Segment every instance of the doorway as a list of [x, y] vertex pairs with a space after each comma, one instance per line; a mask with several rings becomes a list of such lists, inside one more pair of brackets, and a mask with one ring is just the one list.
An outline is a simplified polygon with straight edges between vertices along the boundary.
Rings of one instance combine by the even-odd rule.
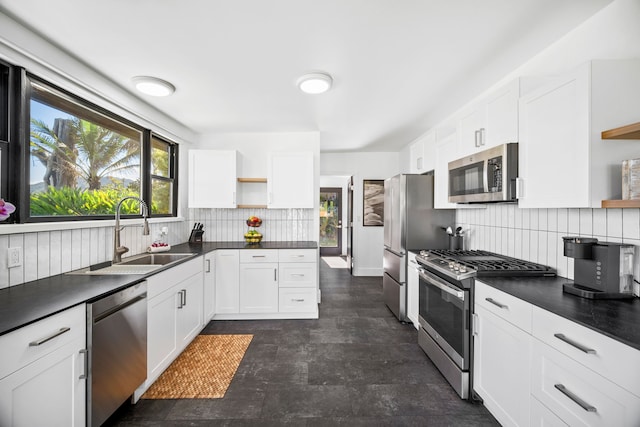
[[320, 190], [320, 231], [319, 235], [320, 245], [320, 256], [342, 256], [342, 188], [336, 187], [322, 187]]

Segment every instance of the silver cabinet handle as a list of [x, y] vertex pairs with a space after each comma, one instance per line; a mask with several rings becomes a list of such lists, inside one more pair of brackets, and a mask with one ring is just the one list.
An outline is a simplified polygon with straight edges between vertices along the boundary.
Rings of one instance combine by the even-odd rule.
[[306, 300], [302, 299], [293, 299], [292, 297], [291, 301], [294, 302], [303, 302]]
[[178, 292], [179, 298], [179, 306], [176, 308], [181, 309], [186, 305], [186, 300], [185, 295], [186, 291], [183, 289]]
[[70, 331], [70, 327], [64, 327], [62, 328], [48, 336], [29, 343], [29, 346], [39, 346], [65, 333], [69, 331]]
[[274, 268], [274, 281], [275, 281], [279, 280], [277, 278], [277, 268]]
[[183, 295], [183, 306], [186, 306], [187, 304], [187, 291], [188, 290], [184, 289], [181, 291]]
[[291, 255], [292, 258], [303, 258], [306, 256], [304, 255]]
[[477, 129], [474, 133], [474, 143], [475, 147], [479, 147], [480, 146], [479, 135], [480, 131], [478, 130]]
[[485, 137], [485, 128], [481, 128], [479, 129], [480, 135], [480, 146], [484, 146], [486, 142]]
[[502, 309], [508, 309], [508, 306], [500, 303], [491, 298], [485, 298], [485, 300], [494, 305], [497, 306]]
[[208, 259], [206, 261], [207, 264], [206, 273], [210, 273], [211, 271], [211, 261], [212, 260]]
[[82, 349], [78, 351], [82, 356], [83, 357], [84, 365], [83, 374], [79, 375], [79, 379], [85, 379], [89, 376], [87, 375], [88, 371], [88, 350], [86, 349]]
[[569, 390], [562, 384], [555, 384], [554, 387], [574, 402], [583, 408], [586, 412], [597, 412], [597, 409], [593, 406], [589, 404]]
[[557, 333], [553, 336], [568, 344], [576, 348], [585, 353], [590, 354], [596, 354], [596, 350], [585, 346], [567, 337], [563, 334], [559, 333]]
[[299, 277], [303, 277], [305, 276], [304, 274], [296, 273], [292, 273], [291, 276]]
[[267, 256], [263, 255], [252, 255], [252, 258], [264, 258]]

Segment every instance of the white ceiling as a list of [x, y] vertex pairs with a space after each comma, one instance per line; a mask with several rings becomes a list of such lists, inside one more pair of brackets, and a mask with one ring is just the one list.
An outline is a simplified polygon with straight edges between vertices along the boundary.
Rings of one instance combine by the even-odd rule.
[[[172, 82], [178, 90], [169, 98], [140, 97], [198, 133], [221, 132], [321, 131], [321, 151], [396, 151], [602, 8], [613, 0], [228, 0], [0, 0], [0, 10], [37, 32], [127, 90], [133, 91], [132, 76], [153, 75]], [[322, 95], [304, 95], [294, 85], [301, 74], [316, 70], [328, 71], [334, 78], [334, 89]]]

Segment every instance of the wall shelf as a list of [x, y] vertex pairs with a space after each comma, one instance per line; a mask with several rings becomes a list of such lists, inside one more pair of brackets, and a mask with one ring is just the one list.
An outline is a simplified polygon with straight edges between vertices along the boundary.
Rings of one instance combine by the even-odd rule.
[[602, 208], [640, 208], [640, 199], [633, 199], [629, 200], [602, 200], [601, 205]]
[[264, 204], [239, 204], [238, 203], [237, 208], [244, 209], [266, 209], [268, 205]]
[[238, 182], [243, 183], [267, 183], [267, 178], [242, 178], [238, 177], [237, 180]]
[[640, 139], [640, 122], [620, 127], [604, 131], [601, 134], [602, 139], [629, 139], [627, 140], [636, 139]]

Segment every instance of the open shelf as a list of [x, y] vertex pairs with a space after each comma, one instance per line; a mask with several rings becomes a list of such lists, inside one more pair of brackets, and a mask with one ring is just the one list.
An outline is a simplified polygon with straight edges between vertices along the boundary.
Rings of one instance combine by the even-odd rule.
[[267, 183], [267, 178], [242, 178], [238, 177], [237, 180], [238, 182], [245, 183]]
[[246, 209], [266, 209], [268, 205], [264, 204], [265, 205], [259, 204], [239, 204], [238, 203], [237, 208]]
[[640, 208], [640, 199], [633, 199], [629, 200], [602, 200], [601, 205], [602, 208]]
[[640, 122], [604, 131], [601, 134], [602, 139], [640, 139]]

